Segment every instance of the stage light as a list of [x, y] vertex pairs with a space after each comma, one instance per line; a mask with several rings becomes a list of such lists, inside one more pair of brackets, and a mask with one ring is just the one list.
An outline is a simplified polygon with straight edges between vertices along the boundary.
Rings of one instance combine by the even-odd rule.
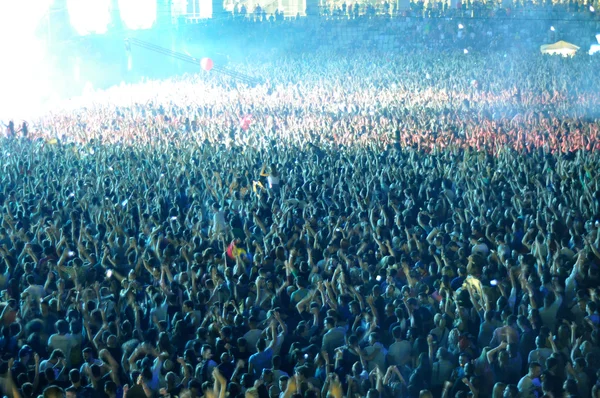
[[591, 4], [589, 8], [590, 12], [595, 12], [595, 9]]
[[48, 37], [46, 29], [40, 32], [36, 31], [39, 24], [44, 24], [49, 14], [50, 0], [30, 0], [8, 1], [0, 1], [0, 51], [5, 57], [0, 75], [0, 86], [6, 95], [0, 96], [0, 118], [13, 119], [21, 118], [26, 119], [42, 111], [45, 99], [52, 93], [50, 82], [46, 41]]
[[71, 25], [80, 35], [99, 34], [106, 33], [111, 20], [111, 0], [67, 0], [67, 4]]
[[134, 30], [147, 29], [151, 29], [157, 18], [157, 0], [119, 0], [118, 2], [121, 18], [125, 26], [129, 29]]
[[464, 27], [462, 24], [458, 24], [458, 28], [461, 29], [465, 28]]
[[550, 29], [551, 31], [555, 31], [555, 30], [554, 26], [551, 26]]

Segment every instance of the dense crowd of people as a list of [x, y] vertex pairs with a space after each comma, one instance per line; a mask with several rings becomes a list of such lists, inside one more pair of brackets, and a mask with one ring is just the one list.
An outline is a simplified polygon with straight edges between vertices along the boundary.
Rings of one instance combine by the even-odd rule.
[[552, 58], [522, 50], [486, 53], [414, 49], [403, 54], [315, 52], [301, 56], [275, 56], [265, 62], [234, 65], [237, 72], [263, 76], [265, 83], [250, 87], [220, 74], [206, 73], [118, 87], [55, 106], [54, 111], [29, 122], [8, 122], [0, 153], [0, 354], [0, 389], [8, 398], [263, 397], [600, 397], [599, 377], [600, 185], [598, 177], [600, 82], [594, 75], [600, 63], [596, 57]]

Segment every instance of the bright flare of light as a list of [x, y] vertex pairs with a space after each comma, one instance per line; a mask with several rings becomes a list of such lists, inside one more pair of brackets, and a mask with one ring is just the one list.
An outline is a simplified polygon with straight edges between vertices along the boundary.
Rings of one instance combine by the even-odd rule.
[[550, 30], [552, 31], [556, 31], [555, 30], [554, 26], [551, 26]]
[[465, 53], [463, 54], [468, 54], [468, 50], [466, 49], [465, 48], [463, 52]]
[[591, 4], [589, 8], [590, 12], [595, 12], [595, 9]]
[[111, 20], [111, 0], [67, 0], [67, 4], [71, 25], [80, 35], [99, 34], [106, 33]]
[[0, 38], [0, 53], [5, 57], [0, 75], [0, 85], [4, 94], [0, 96], [0, 120], [7, 122], [12, 118], [17, 124], [20, 119], [29, 118], [42, 111], [43, 104], [50, 94], [50, 80], [45, 42], [46, 36], [36, 37], [36, 30], [48, 16], [50, 0], [20, 0], [18, 1], [0, 1]]
[[461, 24], [459, 24], [458, 27], [459, 29], [463, 29], [465, 27]]
[[212, 18], [212, 11], [213, 13], [212, 6], [212, 0], [200, 0], [199, 3], [199, 18], [205, 19]]
[[131, 30], [148, 29], [152, 28], [157, 18], [157, 0], [120, 0], [118, 1], [121, 18], [126, 27]]

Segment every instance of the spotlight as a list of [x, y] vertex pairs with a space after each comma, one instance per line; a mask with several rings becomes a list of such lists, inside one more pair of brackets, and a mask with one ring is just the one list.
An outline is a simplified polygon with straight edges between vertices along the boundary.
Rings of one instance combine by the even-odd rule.
[[107, 32], [109, 24], [111, 20], [111, 14], [110, 10], [111, 4], [111, 0], [67, 0], [67, 5], [70, 21], [72, 26], [80, 35], [97, 34], [103, 34]]
[[595, 12], [595, 9], [591, 4], [589, 8], [590, 12]]
[[466, 49], [463, 50], [464, 54], [468, 54], [469, 51]]
[[550, 29], [551, 31], [555, 31], [555, 30], [554, 26], [551, 26]]
[[465, 28], [464, 27], [462, 24], [458, 24], [458, 28], [461, 29]]
[[156, 20], [157, 16], [157, 0], [120, 0], [118, 1], [121, 17], [123, 22], [127, 28], [132, 30], [147, 29], [151, 29]]

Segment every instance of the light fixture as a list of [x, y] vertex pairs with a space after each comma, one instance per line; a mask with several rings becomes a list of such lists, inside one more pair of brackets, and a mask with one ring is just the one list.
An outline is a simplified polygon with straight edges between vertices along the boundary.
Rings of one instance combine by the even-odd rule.
[[71, 25], [79, 35], [100, 34], [106, 33], [111, 20], [111, 4], [110, 0], [67, 0], [66, 3]]
[[121, 18], [126, 27], [131, 30], [150, 29], [156, 21], [157, 17], [157, 0], [119, 0], [118, 2]]

